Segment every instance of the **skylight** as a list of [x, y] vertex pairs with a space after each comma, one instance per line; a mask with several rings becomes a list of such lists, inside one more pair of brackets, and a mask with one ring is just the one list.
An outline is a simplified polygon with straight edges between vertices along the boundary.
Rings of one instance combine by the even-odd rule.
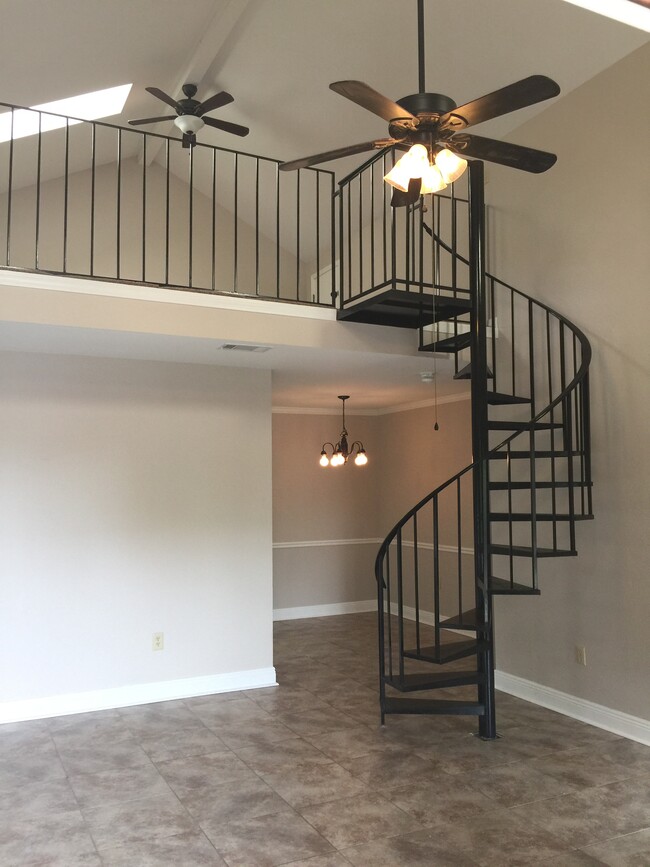
[[573, 4], [639, 29], [650, 32], [650, 8], [648, 8], [648, 0], [565, 0]]
[[[57, 115], [63, 115], [79, 119], [69, 120], [69, 126], [76, 124], [83, 120], [92, 120], [113, 116], [121, 113], [133, 84], [126, 84], [30, 107], [35, 111], [23, 109], [14, 111], [13, 128], [13, 139], [36, 135], [39, 131], [39, 112], [53, 112]], [[49, 114], [41, 114], [41, 132], [66, 127], [66, 118]], [[0, 114], [0, 142], [10, 141], [12, 135], [12, 127], [11, 112]]]

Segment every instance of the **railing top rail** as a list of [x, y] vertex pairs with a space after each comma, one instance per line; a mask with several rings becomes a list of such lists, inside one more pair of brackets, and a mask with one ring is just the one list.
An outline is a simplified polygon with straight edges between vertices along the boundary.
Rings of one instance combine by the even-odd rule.
[[[92, 125], [152, 138], [156, 138], [161, 140], [180, 143], [181, 140], [174, 137], [130, 127], [124, 127], [99, 120], [82, 118], [25, 106], [16, 105], [0, 101], [0, 108], [6, 108], [12, 111], [27, 111], [59, 118], [63, 120]], [[197, 141], [194, 146], [199, 148], [242, 156], [280, 165], [284, 160], [253, 153]], [[307, 170], [334, 177], [334, 171], [309, 166]], [[10, 112], [0, 112], [1, 117]]]

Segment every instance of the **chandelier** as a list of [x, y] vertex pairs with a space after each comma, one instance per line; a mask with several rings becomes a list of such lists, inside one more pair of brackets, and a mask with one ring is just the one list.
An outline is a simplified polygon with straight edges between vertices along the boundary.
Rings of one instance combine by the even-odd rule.
[[[367, 464], [368, 460], [362, 441], [354, 441], [350, 446], [348, 443], [348, 434], [345, 424], [345, 402], [350, 396], [339, 395], [338, 397], [342, 402], [342, 429], [337, 443], [326, 442], [323, 444], [320, 459], [320, 465], [324, 467], [330, 466], [335, 467], [340, 466], [346, 463], [350, 457], [354, 456], [354, 463], [359, 466]], [[327, 445], [331, 448], [332, 452], [330, 457], [326, 449]]]

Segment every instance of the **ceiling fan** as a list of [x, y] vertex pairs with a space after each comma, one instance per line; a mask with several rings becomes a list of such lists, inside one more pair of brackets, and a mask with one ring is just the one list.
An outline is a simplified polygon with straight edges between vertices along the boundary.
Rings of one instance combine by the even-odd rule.
[[425, 92], [424, 35], [424, 0], [418, 0], [418, 52], [419, 92], [402, 98], [395, 102], [360, 81], [347, 80], [330, 83], [331, 89], [388, 122], [389, 137], [345, 147], [282, 163], [280, 169], [287, 172], [374, 149], [396, 148], [408, 151], [384, 178], [394, 189], [391, 204], [395, 207], [415, 203], [421, 194], [436, 192], [460, 177], [467, 165], [464, 156], [496, 163], [534, 173], [544, 172], [556, 162], [556, 156], [551, 153], [466, 133], [466, 128], [551, 98], [561, 93], [558, 84], [546, 76], [533, 75], [460, 106], [444, 94]]
[[183, 134], [183, 147], [188, 148], [193, 147], [196, 143], [196, 133], [205, 125], [213, 127], [238, 136], [246, 136], [249, 132], [249, 128], [230, 122], [204, 117], [206, 113], [223, 106], [234, 101], [233, 96], [225, 91], [215, 94], [202, 102], [194, 99], [198, 87], [193, 84], [185, 84], [182, 88], [185, 98], [176, 100], [158, 88], [154, 87], [145, 87], [147, 91], [176, 110], [176, 116], [170, 115], [127, 121], [132, 125], [140, 125], [172, 120]]

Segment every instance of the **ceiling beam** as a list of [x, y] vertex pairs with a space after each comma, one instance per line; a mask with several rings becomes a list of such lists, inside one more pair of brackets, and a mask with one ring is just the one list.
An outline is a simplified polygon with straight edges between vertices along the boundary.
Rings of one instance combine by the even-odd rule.
[[[247, 9], [254, 0], [222, 0], [217, 11], [187, 60], [171, 91], [171, 95], [177, 98], [184, 83], [195, 83], [200, 90], [202, 84], [217, 60], [220, 52], [242, 18]], [[148, 143], [146, 164], [149, 165], [155, 160], [163, 145], [162, 139], [151, 138]], [[150, 131], [165, 134], [169, 132], [168, 126], [155, 125]], [[143, 161], [143, 148], [140, 149], [139, 162]]]

